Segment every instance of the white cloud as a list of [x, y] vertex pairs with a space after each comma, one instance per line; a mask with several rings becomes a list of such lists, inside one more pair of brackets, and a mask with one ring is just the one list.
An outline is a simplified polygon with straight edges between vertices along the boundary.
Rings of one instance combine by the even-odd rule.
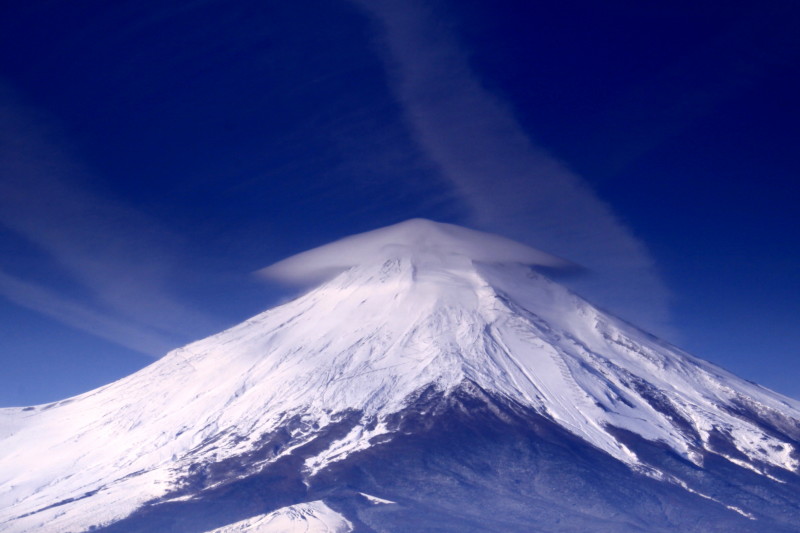
[[[66, 146], [65, 136], [57, 132], [49, 120], [19, 102], [11, 90], [0, 85], [0, 224], [31, 242], [69, 275], [69, 279], [83, 288], [86, 296], [77, 299], [59, 295], [59, 290], [21, 279], [21, 273], [5, 274], [0, 285], [0, 295], [94, 334], [153, 355], [161, 355], [164, 346], [187, 341], [219, 327], [217, 322], [185, 305], [171, 293], [170, 277], [176, 275], [178, 240], [145, 215], [114, 199], [96, 192], [91, 184], [92, 175]], [[139, 334], [144, 342], [130, 341]], [[76, 317], [81, 317], [93, 325], [88, 326]]]
[[174, 346], [174, 340], [161, 333], [133, 323], [129, 320], [121, 320], [101, 311], [95, 310], [81, 303], [62, 296], [56, 292], [40, 285], [22, 280], [0, 270], [0, 295], [21, 306], [35, 311], [75, 328], [144, 354], [162, 355]]
[[353, 266], [368, 262], [381, 261], [387, 258], [423, 255], [441, 262], [447, 261], [450, 256], [460, 256], [478, 262], [513, 263], [571, 269], [574, 265], [559, 258], [499, 236], [444, 223], [438, 223], [423, 219], [413, 219], [401, 223], [352, 236], [290, 257], [259, 271], [262, 276], [284, 282], [296, 284], [312, 284]]
[[576, 262], [598, 274], [571, 282], [579, 292], [623, 316], [660, 333], [668, 332], [668, 292], [655, 271], [653, 262], [644, 246], [582, 179], [532, 141], [517, 121], [511, 109], [483, 86], [470, 67], [466, 54], [424, 3], [417, 0], [352, 0], [371, 14], [382, 29], [381, 42], [391, 84], [419, 146], [472, 209], [474, 223]]

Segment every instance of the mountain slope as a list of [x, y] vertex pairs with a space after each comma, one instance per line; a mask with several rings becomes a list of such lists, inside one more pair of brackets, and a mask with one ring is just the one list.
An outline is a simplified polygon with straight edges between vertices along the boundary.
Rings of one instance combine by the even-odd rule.
[[[338, 242], [275, 265], [267, 274], [306, 280], [339, 273], [301, 297], [221, 333], [175, 351], [140, 372], [105, 387], [55, 404], [0, 411], [0, 531], [80, 531], [103, 525], [110, 531], [205, 531], [305, 502], [320, 501], [358, 529], [381, 530], [382, 520], [401, 531], [404, 521], [421, 520], [416, 529], [491, 530], [492, 519], [466, 503], [477, 497], [517, 507], [516, 518], [495, 530], [524, 530], [536, 514], [541, 530], [647, 530], [648, 515], [666, 530], [679, 524], [689, 532], [688, 517], [712, 516], [745, 532], [752, 522], [790, 531], [800, 514], [800, 404], [693, 357], [601, 311], [525, 265], [564, 266], [564, 262], [518, 244], [457, 227], [417, 220]], [[428, 487], [447, 487], [451, 476], [474, 488], [450, 487], [452, 503], [416, 497]], [[592, 503], [590, 512], [557, 505], [554, 493]], [[382, 506], [364, 500], [363, 491], [398, 503]], [[381, 472], [400, 462], [409, 466], [390, 480]], [[425, 457], [433, 457], [441, 469], [426, 467]], [[463, 433], [466, 441], [455, 446], [451, 436]], [[628, 507], [613, 494], [628, 492]], [[563, 478], [545, 475], [557, 466]], [[556, 489], [570, 479], [574, 490]]]

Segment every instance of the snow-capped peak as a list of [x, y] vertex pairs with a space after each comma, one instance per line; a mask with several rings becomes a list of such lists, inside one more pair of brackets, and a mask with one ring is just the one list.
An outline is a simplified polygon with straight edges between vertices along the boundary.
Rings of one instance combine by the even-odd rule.
[[[798, 433], [799, 403], [740, 379], [601, 312], [577, 296], [524, 265], [565, 265], [561, 261], [512, 241], [452, 226], [417, 220], [347, 239], [294, 257], [268, 268], [266, 274], [297, 281], [343, 269], [338, 275], [295, 300], [265, 312], [233, 328], [174, 351], [147, 368], [113, 384], [62, 402], [33, 408], [0, 410], [0, 532], [45, 523], [64, 531], [72, 524], [92, 525], [123, 516], [148, 499], [169, 496], [198, 463], [218, 463], [258, 448], [264, 436], [283, 428], [291, 437], [278, 456], [288, 453], [345, 416], [356, 420], [346, 433], [304, 460], [307, 477], [373, 444], [377, 436], [392, 437], [392, 416], [411, 405], [422, 391], [433, 388], [445, 395], [467, 385], [533, 410], [626, 464], [646, 471], [646, 466], [618, 437], [623, 430], [663, 444], [698, 465], [705, 453], [717, 453], [766, 477], [799, 470], [798, 452], [776, 428]], [[768, 430], [758, 420], [770, 420]]]

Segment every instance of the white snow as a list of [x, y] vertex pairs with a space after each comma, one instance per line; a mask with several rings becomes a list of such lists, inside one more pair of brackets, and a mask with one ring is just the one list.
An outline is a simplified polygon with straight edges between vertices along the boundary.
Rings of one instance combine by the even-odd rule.
[[[800, 420], [800, 403], [750, 383], [660, 341], [596, 309], [576, 295], [518, 263], [557, 264], [543, 253], [469, 230], [423, 221], [412, 221], [303, 254], [278, 264], [268, 274], [296, 281], [335, 267], [345, 271], [299, 298], [258, 315], [233, 328], [174, 351], [143, 370], [110, 385], [58, 403], [28, 409], [0, 409], [0, 532], [40, 531], [43, 525], [58, 531], [80, 530], [123, 517], [147, 500], [169, 494], [192, 463], [217, 461], [246, 452], [256, 446], [260, 437], [294, 419], [301, 420], [283, 454], [304, 443], [348, 408], [363, 412], [361, 424], [305, 463], [307, 476], [370, 445], [370, 438], [390, 430], [382, 421], [405, 406], [412, 393], [433, 384], [446, 393], [468, 379], [497, 394], [517, 400], [560, 423], [571, 432], [633, 467], [640, 461], [606, 429], [610, 424], [665, 443], [695, 463], [698, 455], [686, 426], [701, 436], [704, 448], [713, 431], [724, 431], [747, 460], [797, 471], [792, 446], [721, 408], [743, 399], [762, 411]], [[656, 394], [664, 406], [653, 406], [647, 397]], [[346, 262], [337, 259], [343, 251], [353, 254]]]
[[397, 503], [390, 500], [384, 499], [365, 493], [359, 493], [372, 503], [377, 505], [394, 504]]
[[257, 516], [206, 532], [209, 533], [345, 533], [353, 530], [353, 525], [341, 515], [333, 510], [321, 501], [311, 501], [282, 508], [267, 514]]

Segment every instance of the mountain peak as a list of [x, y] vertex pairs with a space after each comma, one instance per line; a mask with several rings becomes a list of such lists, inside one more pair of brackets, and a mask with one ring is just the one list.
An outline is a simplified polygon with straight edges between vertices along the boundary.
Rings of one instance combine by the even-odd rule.
[[[526, 265], [564, 267], [563, 261], [513, 241], [456, 226], [418, 219], [341, 240], [287, 259], [265, 269], [265, 276], [296, 283], [339, 274], [299, 297], [218, 334], [175, 350], [145, 369], [100, 389], [55, 404], [0, 410], [0, 531], [87, 530], [97, 524], [110, 524], [108, 532], [183, 530], [144, 521], [149, 514], [175, 521], [175, 508], [192, 517], [202, 501], [243, 501], [231, 487], [291, 477], [291, 483], [271, 481], [268, 505], [235, 511], [237, 520], [264, 514], [257, 522], [306, 511], [328, 516], [324, 495], [337, 470], [382, 456], [380, 471], [392, 463], [393, 450], [407, 449], [407, 439], [431, 439], [417, 454], [436, 449], [460, 471], [464, 466], [438, 433], [437, 424], [458, 422], [469, 435], [484, 435], [488, 412], [502, 436], [519, 421], [525, 432], [537, 427], [559, 439], [552, 451], [570, 448], [598, 458], [643, 487], [658, 482], [684, 497], [715, 502], [738, 520], [749, 520], [757, 510], [747, 490], [723, 497], [732, 474], [749, 488], [754, 482], [783, 497], [800, 484], [800, 403], [755, 385], [681, 351], [600, 310]], [[415, 493], [371, 492], [352, 476], [342, 486], [397, 501], [414, 502]], [[511, 445], [512, 469], [503, 482], [519, 479], [519, 441]], [[528, 442], [534, 458], [543, 445], [540, 436]], [[493, 461], [495, 449], [467, 451]], [[772, 512], [783, 522], [797, 507]], [[541, 473], [537, 458], [525, 471]], [[708, 469], [713, 483], [697, 477]], [[292, 507], [303, 500], [312, 507]], [[547, 494], [537, 486], [530, 494]], [[572, 465], [561, 461], [553, 470]]]
[[409, 258], [417, 266], [434, 264], [455, 266], [466, 262], [515, 263], [560, 269], [575, 267], [570, 262], [547, 253], [503, 237], [450, 224], [415, 218], [393, 225], [344, 238], [285, 259], [263, 269], [258, 272], [262, 277], [290, 284], [308, 285], [327, 279], [351, 267], [366, 264], [382, 264], [386, 259]]

